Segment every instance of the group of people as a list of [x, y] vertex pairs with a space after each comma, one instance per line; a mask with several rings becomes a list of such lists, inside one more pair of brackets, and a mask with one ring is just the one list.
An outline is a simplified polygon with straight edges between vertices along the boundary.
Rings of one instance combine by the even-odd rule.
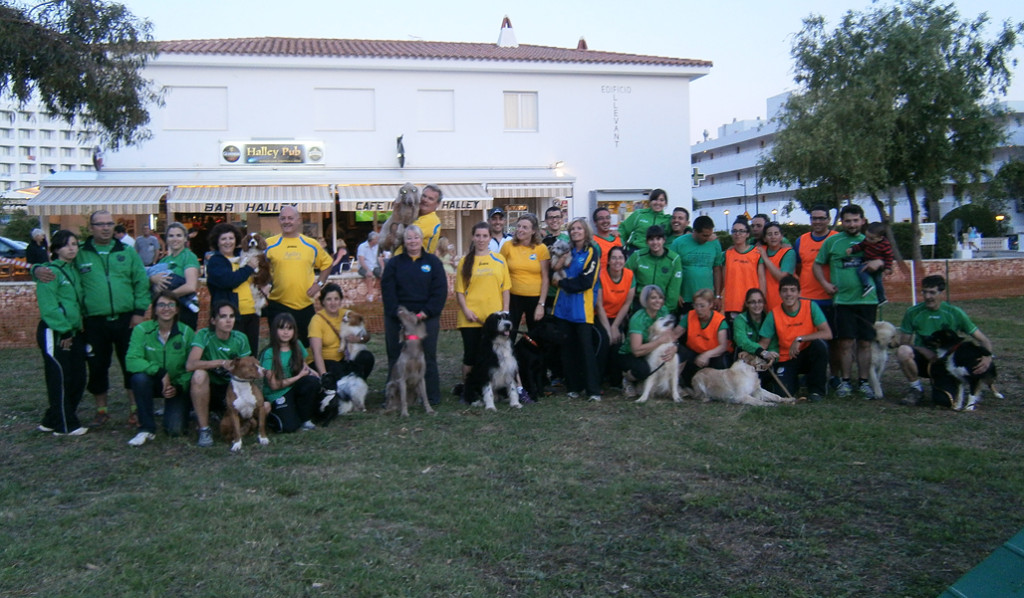
[[[879, 273], [892, 269], [884, 228], [866, 227], [862, 208], [849, 204], [839, 211], [841, 230], [830, 230], [827, 208], [811, 209], [811, 231], [788, 243], [778, 225], [762, 215], [732, 223], [733, 245], [724, 252], [708, 216], [697, 217], [690, 228], [689, 212], [681, 207], [666, 215], [667, 192], [655, 188], [644, 208], [636, 209], [613, 233], [611, 212], [601, 206], [588, 218], [574, 218], [564, 230], [562, 208], [554, 206], [545, 211], [543, 225], [533, 213], [520, 215], [510, 235], [500, 207], [473, 228], [469, 249], [454, 268], [464, 378], [476, 363], [484, 319], [495, 311], [508, 311], [517, 329], [552, 324], [562, 340], [545, 364], [554, 379], [563, 379], [568, 396], [601, 400], [603, 383], [621, 384], [627, 397], [652, 372], [646, 356], [666, 342], [676, 346], [664, 357], [680, 360], [684, 387], [701, 367], [727, 368], [738, 352], [750, 353], [771, 362], [783, 391], [796, 395], [802, 374], [812, 400], [825, 397], [829, 382], [838, 397], [856, 392], [873, 399], [867, 379], [877, 306], [884, 298]], [[333, 259], [318, 242], [301, 233], [302, 214], [289, 205], [279, 212], [280, 234], [269, 238], [266, 253], [274, 283], [262, 289], [251, 284], [258, 258], [238, 258], [243, 233], [232, 223], [220, 223], [210, 230], [206, 271], [211, 300], [210, 319], [201, 328], [191, 300], [198, 288], [199, 264], [183, 224], [169, 223], [164, 240], [153, 246], [149, 264], [117, 234], [109, 211], [91, 213], [87, 240], [63, 229], [49, 240], [50, 261], [33, 266], [41, 317], [36, 337], [43, 354], [49, 404], [38, 430], [59, 435], [82, 435], [88, 430], [76, 416], [85, 388], [96, 398], [95, 426], [108, 422], [109, 367], [117, 356], [138, 433], [129, 443], [139, 447], [156, 434], [155, 397], [163, 398], [164, 429], [171, 435], [185, 434], [190, 411], [198, 424], [198, 446], [211, 446], [210, 413], [222, 411], [233, 359], [256, 354], [267, 374], [263, 382], [273, 425], [285, 432], [312, 427], [321, 392], [320, 376], [371, 375], [376, 360], [370, 351], [349, 352], [349, 344], [366, 345], [368, 334], [341, 338], [343, 289], [328, 280]], [[425, 323], [426, 390], [431, 405], [441, 403], [437, 350], [441, 313], [449, 296], [446, 264], [435, 253], [442, 239], [436, 211], [443, 191], [431, 184], [422, 191], [419, 219], [405, 229], [402, 246], [386, 261], [371, 251], [359, 250], [359, 273], [380, 283], [389, 373], [400, 354], [404, 334], [396, 311], [402, 305]], [[924, 347], [923, 337], [943, 326], [971, 336], [991, 351], [990, 342], [962, 311], [941, 301], [944, 279], [929, 276], [924, 283], [925, 302], [907, 311], [897, 357], [910, 382], [906, 402], [918, 403], [924, 395], [920, 380], [935, 355]], [[671, 333], [650, 337], [650, 323], [671, 312], [679, 319]], [[260, 298], [269, 329], [269, 345], [259, 352]], [[559, 240], [569, 251], [553, 258]], [[861, 378], [851, 381], [854, 362]]]

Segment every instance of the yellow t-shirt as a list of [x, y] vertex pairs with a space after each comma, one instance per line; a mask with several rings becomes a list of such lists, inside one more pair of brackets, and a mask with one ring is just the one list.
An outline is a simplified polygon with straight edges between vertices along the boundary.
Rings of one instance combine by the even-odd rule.
[[540, 243], [533, 247], [522, 245], [516, 245], [512, 242], [507, 242], [501, 247], [500, 254], [505, 259], [511, 279], [511, 293], [519, 296], [536, 297], [540, 295], [542, 280], [542, 262], [550, 259], [550, 254], [546, 244]]
[[314, 270], [329, 270], [333, 262], [330, 255], [313, 239], [304, 235], [293, 238], [288, 238], [278, 235], [267, 240], [268, 246], [266, 254], [271, 266], [273, 285], [269, 299], [296, 310], [310, 306], [314, 302], [307, 294], [308, 289], [313, 285], [315, 278]]
[[[423, 234], [423, 251], [430, 253], [435, 253], [440, 236], [441, 226], [441, 222], [435, 210], [429, 214], [420, 216], [415, 220], [413, 224], [419, 227]], [[394, 252], [395, 255], [403, 253], [404, 247], [400, 246]]]
[[[340, 308], [337, 317], [332, 318], [325, 310], [321, 310], [311, 319], [308, 330], [308, 338], [319, 338], [322, 342], [322, 356], [325, 361], [342, 361], [344, 357], [340, 350], [340, 330], [344, 316], [350, 310]], [[306, 361], [312, 363], [314, 358], [311, 350]]]
[[[238, 285], [234, 290], [238, 298], [238, 307], [240, 315], [250, 315], [255, 313], [255, 304], [250, 284], [252, 279], [251, 277]], [[233, 271], [237, 271], [241, 265], [234, 261], [230, 261]]]
[[486, 256], [475, 256], [470, 283], [467, 288], [461, 275], [463, 263], [468, 256], [461, 258], [457, 272], [455, 287], [455, 292], [465, 294], [467, 308], [477, 315], [480, 321], [472, 323], [467, 320], [461, 308], [458, 313], [457, 327], [481, 327], [483, 320], [492, 313], [503, 310], [503, 292], [510, 290], [511, 282], [507, 267], [503, 259], [491, 251]]

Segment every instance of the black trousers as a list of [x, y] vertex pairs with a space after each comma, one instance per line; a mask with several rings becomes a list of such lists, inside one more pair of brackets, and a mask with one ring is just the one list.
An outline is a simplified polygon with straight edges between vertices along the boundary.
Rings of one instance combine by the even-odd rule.
[[100, 316], [87, 317], [84, 322], [87, 359], [89, 376], [87, 390], [94, 395], [109, 392], [109, 370], [112, 360], [112, 355], [116, 355], [121, 368], [125, 389], [130, 388], [130, 377], [124, 365], [131, 334], [131, 321], [133, 314], [129, 312], [110, 317]]
[[80, 427], [80, 422], [77, 416], [77, 409], [82, 399], [86, 377], [86, 362], [84, 338], [81, 334], [75, 335], [70, 348], [65, 350], [60, 347], [60, 335], [41, 321], [37, 328], [37, 342], [42, 352], [48, 400], [48, 407], [42, 420], [42, 425], [61, 433], [67, 433]]
[[[809, 342], [806, 348], [802, 349], [796, 358], [783, 362], [778, 362], [773, 366], [776, 374], [788, 390], [790, 394], [795, 397], [799, 389], [799, 375], [804, 373], [809, 392], [825, 395], [829, 352], [826, 342], [821, 340], [815, 340]], [[785, 394], [781, 388], [779, 394]]]
[[509, 310], [510, 318], [513, 323], [513, 335], [519, 328], [522, 317], [525, 314], [526, 320], [527, 330], [533, 330], [536, 322], [534, 315], [536, 307], [539, 301], [539, 297], [525, 296], [510, 294]]
[[309, 421], [319, 410], [319, 398], [321, 386], [319, 377], [308, 375], [301, 378], [282, 396], [271, 402], [271, 413], [268, 419], [268, 426], [277, 431], [288, 433], [298, 430], [304, 422]]
[[597, 360], [600, 339], [594, 330], [594, 325], [585, 322], [581, 323], [560, 320], [566, 334], [566, 341], [562, 346], [561, 353], [565, 376], [566, 389], [571, 392], [584, 392], [588, 395], [600, 395], [601, 389]]

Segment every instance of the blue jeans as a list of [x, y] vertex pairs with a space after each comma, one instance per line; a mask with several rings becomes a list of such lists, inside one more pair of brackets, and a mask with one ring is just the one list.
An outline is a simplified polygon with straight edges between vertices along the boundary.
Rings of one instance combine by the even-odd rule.
[[[162, 394], [162, 378], [142, 373], [131, 374], [130, 384], [135, 397], [139, 422], [139, 432], [155, 433], [156, 429], [153, 397]], [[191, 403], [186, 390], [179, 390], [175, 397], [164, 399], [164, 428], [169, 436], [181, 436], [185, 430], [185, 422]]]

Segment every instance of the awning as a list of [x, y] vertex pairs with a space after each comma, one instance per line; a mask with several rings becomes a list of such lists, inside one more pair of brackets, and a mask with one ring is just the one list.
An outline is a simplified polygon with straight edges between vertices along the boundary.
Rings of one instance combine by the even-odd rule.
[[235, 213], [278, 213], [283, 206], [293, 205], [301, 212], [334, 212], [334, 202], [329, 191], [329, 185], [274, 185], [230, 186], [226, 185], [178, 186], [172, 187], [168, 200], [168, 209], [174, 212]]
[[495, 183], [487, 185], [487, 192], [497, 199], [553, 198], [557, 197], [564, 198], [573, 196], [573, 186], [571, 182], [555, 182], [527, 183]]
[[[339, 210], [344, 211], [390, 211], [394, 200], [397, 196], [401, 185], [391, 184], [347, 185], [340, 183], [337, 187], [339, 199]], [[492, 198], [480, 184], [438, 184], [444, 196], [438, 210], [484, 210], [492, 207]], [[422, 189], [423, 185], [417, 185]]]
[[93, 186], [83, 187], [62, 186], [58, 187], [43, 187], [39, 193], [27, 203], [29, 215], [87, 215], [98, 210], [106, 210], [113, 214], [146, 214], [159, 212], [159, 201], [167, 192], [167, 186]]

